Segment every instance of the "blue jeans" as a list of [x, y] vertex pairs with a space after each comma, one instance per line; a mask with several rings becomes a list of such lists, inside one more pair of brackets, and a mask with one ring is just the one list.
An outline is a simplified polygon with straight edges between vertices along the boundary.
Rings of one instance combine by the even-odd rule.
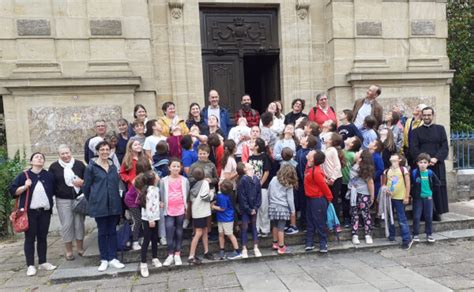
[[97, 224], [98, 232], [98, 242], [101, 260], [105, 260], [110, 261], [117, 258], [117, 237], [116, 226], [119, 219], [119, 215], [113, 215], [109, 216], [101, 217], [94, 218]]
[[320, 249], [326, 248], [327, 244], [327, 236], [325, 231], [327, 219], [327, 208], [328, 204], [326, 198], [322, 197], [320, 198], [307, 198], [306, 205], [306, 219], [307, 225], [306, 242], [306, 246], [314, 246], [314, 237], [316, 230], [319, 235], [319, 239]]
[[[408, 222], [406, 216], [405, 211], [405, 207], [403, 203], [403, 200], [397, 200], [391, 199], [392, 205], [392, 209], [396, 212], [401, 234], [403, 244], [408, 244], [411, 240], [411, 239]], [[389, 227], [389, 238], [390, 240], [394, 240], [396, 233], [394, 224], [390, 224]]]
[[165, 223], [166, 233], [167, 247], [168, 255], [172, 255], [175, 253], [181, 252], [182, 243], [183, 235], [183, 223], [185, 215], [184, 214], [179, 216], [165, 216]]
[[419, 235], [419, 229], [421, 216], [424, 215], [425, 225], [425, 232], [427, 236], [432, 236], [432, 229], [433, 207], [433, 202], [432, 197], [428, 198], [421, 198], [413, 200], [413, 214], [414, 212], [413, 219], [413, 235], [415, 236]]
[[248, 242], [248, 233], [249, 223], [251, 224], [251, 228], [253, 239], [253, 243], [255, 244], [253, 245], [258, 244], [257, 227], [256, 228], [257, 215], [252, 215], [244, 213], [243, 213], [241, 217], [242, 217], [241, 241], [241, 243], [242, 247], [246, 247]]

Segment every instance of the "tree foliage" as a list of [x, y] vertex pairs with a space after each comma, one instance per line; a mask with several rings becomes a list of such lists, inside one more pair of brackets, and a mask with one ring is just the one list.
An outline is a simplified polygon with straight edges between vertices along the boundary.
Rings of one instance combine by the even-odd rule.
[[447, 51], [451, 68], [456, 70], [450, 92], [451, 118], [451, 129], [454, 131], [470, 131], [474, 130], [474, 70], [474, 55], [473, 22], [473, 9], [472, 0], [449, 0], [447, 5], [448, 33]]

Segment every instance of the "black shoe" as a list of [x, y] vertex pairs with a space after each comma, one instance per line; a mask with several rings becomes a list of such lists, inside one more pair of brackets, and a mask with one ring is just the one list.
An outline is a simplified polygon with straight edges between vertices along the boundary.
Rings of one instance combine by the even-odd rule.
[[194, 258], [188, 258], [188, 263], [192, 265], [199, 265], [203, 262], [197, 257], [192, 257]]
[[405, 243], [402, 245], [402, 249], [407, 250], [407, 251], [411, 248], [413, 244], [413, 240], [411, 240], [407, 243]]
[[212, 253], [209, 252], [204, 254], [204, 258], [208, 260], [212, 260], [213, 261], [215, 259]]

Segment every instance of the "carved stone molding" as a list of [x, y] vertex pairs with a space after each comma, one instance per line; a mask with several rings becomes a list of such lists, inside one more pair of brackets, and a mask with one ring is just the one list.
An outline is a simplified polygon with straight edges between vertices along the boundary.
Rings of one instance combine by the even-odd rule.
[[169, 7], [171, 11], [171, 16], [176, 19], [182, 18], [181, 17], [183, 12], [184, 0], [169, 0]]
[[310, 0], [296, 0], [296, 6], [297, 14], [301, 20], [305, 19], [309, 12]]

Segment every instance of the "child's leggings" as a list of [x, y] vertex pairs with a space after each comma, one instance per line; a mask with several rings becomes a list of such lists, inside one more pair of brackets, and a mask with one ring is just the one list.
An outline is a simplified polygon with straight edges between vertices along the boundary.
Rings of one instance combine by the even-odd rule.
[[140, 235], [141, 223], [141, 209], [140, 207], [138, 208], [129, 208], [130, 213], [132, 218], [133, 223], [133, 227], [132, 231], [133, 241], [138, 241]]
[[146, 264], [147, 260], [147, 253], [148, 247], [151, 241], [152, 254], [152, 258], [157, 258], [158, 246], [158, 228], [159, 222], [158, 220], [154, 221], [155, 223], [155, 227], [150, 229], [149, 222], [150, 221], [142, 220], [143, 231], [144, 239], [143, 237], [143, 242], [141, 248], [141, 262]]
[[242, 247], [246, 247], [248, 242], [248, 234], [249, 222], [251, 225], [251, 227], [254, 244], [258, 244], [257, 230], [256, 223], [257, 219], [257, 215], [252, 215], [244, 213], [243, 212], [242, 216], [241, 241]]
[[351, 206], [351, 217], [352, 231], [352, 235], [357, 235], [359, 227], [359, 212], [361, 212], [364, 221], [365, 235], [370, 235], [372, 227], [370, 212], [370, 196], [368, 195], [357, 193], [356, 206]]

